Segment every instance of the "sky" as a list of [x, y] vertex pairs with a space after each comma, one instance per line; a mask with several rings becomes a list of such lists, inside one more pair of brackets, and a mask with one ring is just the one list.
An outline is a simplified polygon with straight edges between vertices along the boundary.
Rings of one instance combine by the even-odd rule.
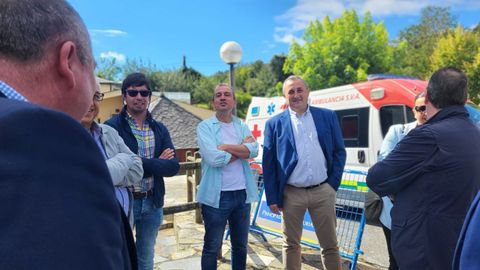
[[299, 40], [310, 21], [328, 16], [332, 19], [340, 16], [344, 10], [355, 9], [359, 17], [369, 10], [376, 23], [383, 21], [389, 33], [390, 39], [394, 39], [400, 30], [419, 22], [420, 10], [429, 5], [446, 6], [451, 8], [451, 12], [462, 26], [472, 29], [480, 20], [480, 0], [446, 0], [442, 1], [432, 0], [350, 0], [336, 1], [320, 0], [128, 0], [68, 0], [84, 20], [90, 34], [95, 58], [100, 63], [102, 59], [116, 58], [117, 63], [122, 64], [128, 59], [134, 59], [152, 65], [161, 70], [171, 70], [180, 68], [185, 55], [187, 66], [195, 69], [205, 75], [210, 75], [218, 71], [224, 71], [229, 68], [220, 58], [219, 51], [222, 44], [227, 41], [237, 41], [243, 49], [243, 56], [240, 64], [245, 64], [260, 60], [268, 63], [274, 54], [287, 54], [289, 46], [293, 39]]

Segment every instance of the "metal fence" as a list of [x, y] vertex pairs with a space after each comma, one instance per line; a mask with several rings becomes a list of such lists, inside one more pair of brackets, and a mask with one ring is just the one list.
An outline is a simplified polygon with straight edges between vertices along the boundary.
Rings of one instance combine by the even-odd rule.
[[[357, 264], [358, 256], [363, 253], [360, 248], [365, 222], [364, 211], [365, 199], [365, 195], [368, 190], [366, 183], [366, 173], [361, 171], [345, 170], [342, 176], [342, 181], [336, 195], [337, 234], [337, 237], [341, 256], [350, 260], [350, 269], [355, 269]], [[281, 221], [280, 216], [271, 213], [265, 213], [269, 211], [265, 201], [263, 181], [260, 174], [257, 181], [260, 193], [258, 202], [253, 213], [250, 230], [260, 234], [265, 241], [267, 240], [263, 234], [265, 233], [277, 236], [281, 236]], [[321, 249], [317, 240], [305, 240], [302, 237], [302, 244], [314, 248]]]

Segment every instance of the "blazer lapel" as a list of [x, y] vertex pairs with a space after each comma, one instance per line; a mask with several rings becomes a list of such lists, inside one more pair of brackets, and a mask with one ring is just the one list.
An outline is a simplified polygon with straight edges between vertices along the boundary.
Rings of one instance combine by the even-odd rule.
[[310, 107], [310, 112], [311, 112], [314, 123], [316, 128], [317, 134], [318, 139], [324, 153], [325, 153], [326, 149], [324, 137], [325, 133], [325, 124], [322, 115], [315, 110], [311, 108]]
[[290, 143], [290, 144], [294, 151], [295, 155], [297, 155], [294, 136], [293, 132], [293, 128], [291, 122], [289, 111], [288, 109], [283, 112], [282, 121], [285, 127], [287, 137]]

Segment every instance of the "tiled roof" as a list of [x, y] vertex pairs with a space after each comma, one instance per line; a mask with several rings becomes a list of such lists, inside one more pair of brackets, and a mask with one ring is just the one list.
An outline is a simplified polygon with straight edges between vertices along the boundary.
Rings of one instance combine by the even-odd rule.
[[197, 137], [196, 131], [197, 125], [203, 120], [183, 108], [164, 96], [155, 101], [156, 104], [151, 103], [151, 114], [154, 119], [163, 123], [168, 129], [174, 145], [176, 149], [194, 148], [198, 148], [196, 137]]
[[120, 84], [121, 86], [122, 82], [120, 81], [115, 81], [104, 79], [105, 78], [96, 77], [99, 83], [112, 84]]
[[198, 107], [179, 101], [173, 101], [173, 102], [189, 112], [202, 119], [203, 120], [207, 119], [211, 117], [215, 114], [215, 111], [210, 110]]

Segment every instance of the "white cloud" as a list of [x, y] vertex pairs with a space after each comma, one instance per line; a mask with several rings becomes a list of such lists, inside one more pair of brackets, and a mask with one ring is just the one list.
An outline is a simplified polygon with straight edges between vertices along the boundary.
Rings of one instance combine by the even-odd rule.
[[281, 33], [279, 34], [275, 33], [274, 36], [274, 40], [277, 42], [285, 43], [290, 44], [294, 40], [301, 45], [305, 44], [304, 43], [304, 41], [298, 37], [297, 38], [294, 34], [286, 32], [287, 33]]
[[336, 17], [340, 15], [345, 8], [344, 4], [338, 1], [329, 1], [307, 0], [299, 0], [297, 4], [286, 12], [286, 13], [275, 18], [280, 21], [289, 21], [290, 27], [289, 27], [293, 32], [303, 30], [308, 24], [310, 22], [317, 18], [322, 18], [326, 16]]
[[276, 48], [278, 44], [274, 41], [268, 40], [262, 40], [263, 48], [261, 52], [264, 54], [269, 54], [271, 53], [272, 49]]
[[127, 35], [127, 32], [121, 30], [111, 29], [92, 29], [91, 32], [93, 34], [103, 35], [109, 37], [114, 37], [123, 36]]
[[379, 16], [398, 15], [417, 14], [422, 8], [427, 6], [429, 1], [407, 0], [402, 1], [390, 0], [367, 0], [361, 5], [359, 10], [362, 14], [368, 11], [373, 15]]
[[115, 58], [118, 62], [124, 62], [126, 60], [126, 56], [123, 54], [117, 52], [111, 51], [107, 51], [109, 52], [104, 52], [100, 53], [100, 58], [107, 59]]
[[299, 0], [297, 4], [282, 15], [276, 17], [276, 21], [280, 25], [275, 28], [274, 39], [276, 42], [290, 43], [294, 40], [299, 41], [298, 32], [303, 30], [307, 27], [309, 23], [317, 18], [321, 19], [326, 16], [335, 17], [339, 16], [346, 7], [340, 1], [329, 1], [307, 0]]
[[276, 42], [290, 43], [293, 39], [298, 40], [301, 33], [308, 25], [312, 21], [316, 19], [322, 20], [326, 15], [333, 19], [341, 15], [344, 10], [348, 10], [355, 9], [360, 16], [369, 11], [373, 16], [384, 17], [394, 15], [418, 15], [421, 9], [430, 5], [439, 6], [449, 6], [455, 9], [480, 9], [480, 1], [458, 0], [446, 0], [442, 1], [432, 0], [426, 0], [422, 1], [416, 0], [332, 0], [328, 1], [312, 0], [298, 0], [297, 3], [283, 14], [276, 17], [277, 25], [274, 32], [274, 38]]

